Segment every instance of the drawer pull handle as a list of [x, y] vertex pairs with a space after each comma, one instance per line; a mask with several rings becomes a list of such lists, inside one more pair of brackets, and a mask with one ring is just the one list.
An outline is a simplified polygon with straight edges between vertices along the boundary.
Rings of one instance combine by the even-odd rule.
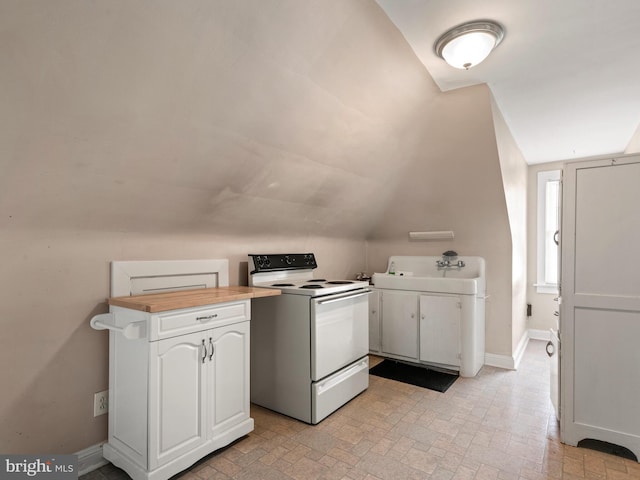
[[211, 361], [214, 353], [214, 346], [212, 342], [212, 338], [210, 336], [209, 341], [209, 343], [211, 347], [211, 353], [209, 355], [209, 361]]
[[217, 317], [219, 315], [217, 314], [213, 314], [206, 316], [196, 317], [196, 320], [201, 321], [205, 320], [209, 320]]
[[204, 352], [204, 354], [202, 358], [202, 363], [204, 364], [206, 360], [207, 356], [207, 348], [205, 343], [205, 339], [202, 339], [202, 344]]

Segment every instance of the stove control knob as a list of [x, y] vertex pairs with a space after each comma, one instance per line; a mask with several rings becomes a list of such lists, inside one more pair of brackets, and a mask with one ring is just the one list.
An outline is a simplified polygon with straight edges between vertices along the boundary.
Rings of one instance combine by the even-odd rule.
[[292, 264], [292, 260], [287, 254], [284, 258], [284, 260], [287, 265], [291, 265]]

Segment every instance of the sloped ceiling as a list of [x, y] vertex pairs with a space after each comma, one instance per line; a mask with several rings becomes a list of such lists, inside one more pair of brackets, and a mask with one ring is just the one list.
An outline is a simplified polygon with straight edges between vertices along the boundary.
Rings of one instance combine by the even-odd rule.
[[[635, 0], [561, 0], [483, 0], [377, 0], [403, 34], [438, 85], [443, 91], [480, 83], [488, 84], [525, 159], [531, 164], [624, 152], [640, 122], [640, 63], [636, 59], [640, 46], [640, 3]], [[453, 69], [434, 54], [433, 46], [438, 37], [447, 30], [462, 23], [487, 17], [502, 24], [506, 31], [505, 39], [487, 60], [468, 71]]]
[[0, 6], [0, 31], [3, 39], [0, 72], [3, 113], [1, 123], [0, 223], [3, 227], [155, 232], [190, 231], [238, 233], [284, 232], [365, 238], [396, 187], [403, 167], [415, 157], [417, 130], [416, 108], [441, 94], [397, 30], [374, 2], [333, 2], [326, 15], [320, 12], [328, 6], [296, 2], [204, 2], [38, 2], [3, 2]]

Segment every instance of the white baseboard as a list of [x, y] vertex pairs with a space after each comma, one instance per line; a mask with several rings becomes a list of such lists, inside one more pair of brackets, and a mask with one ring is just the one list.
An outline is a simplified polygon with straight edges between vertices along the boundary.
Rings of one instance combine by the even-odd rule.
[[99, 468], [109, 463], [102, 455], [102, 442], [101, 444], [95, 445], [75, 453], [78, 457], [78, 476], [83, 475]]
[[529, 338], [535, 340], [540, 340], [549, 341], [550, 339], [550, 331], [548, 330], [530, 329], [528, 331]]
[[502, 355], [489, 353], [485, 353], [485, 359], [484, 363], [487, 365], [496, 367], [510, 370], [514, 370], [514, 360], [512, 356], [506, 355]]
[[547, 330], [528, 329], [523, 335], [513, 354], [514, 355], [501, 355], [489, 353], [485, 353], [485, 365], [487, 365], [510, 370], [517, 370], [520, 362], [521, 361], [527, 346], [530, 339], [537, 340], [550, 340], [550, 332]]

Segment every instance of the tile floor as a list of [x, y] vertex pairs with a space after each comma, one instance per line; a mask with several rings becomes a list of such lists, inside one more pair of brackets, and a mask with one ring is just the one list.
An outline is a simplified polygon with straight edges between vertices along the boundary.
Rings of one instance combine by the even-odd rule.
[[[229, 447], [209, 456], [175, 478], [188, 480], [254, 479], [258, 480], [291, 479], [399, 480], [408, 479], [504, 480], [579, 479], [640, 480], [640, 464], [614, 456], [564, 445], [559, 440], [559, 429], [549, 400], [548, 361], [542, 341], [531, 341], [518, 371], [508, 371], [486, 366], [475, 379], [460, 378], [443, 394], [377, 377], [371, 375], [369, 389], [315, 427], [252, 405], [252, 416], [255, 420], [255, 431]], [[83, 480], [119, 480], [129, 478], [123, 471], [110, 464], [80, 478]]]

